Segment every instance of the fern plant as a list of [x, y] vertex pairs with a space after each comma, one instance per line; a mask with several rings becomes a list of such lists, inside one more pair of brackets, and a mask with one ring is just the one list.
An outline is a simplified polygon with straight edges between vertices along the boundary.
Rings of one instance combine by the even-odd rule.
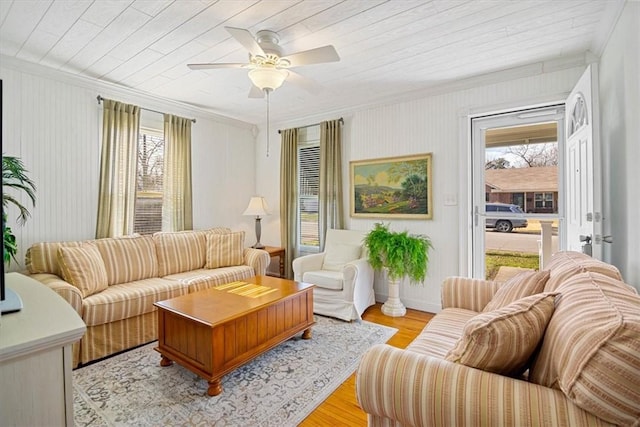
[[407, 231], [401, 232], [389, 231], [389, 224], [376, 223], [373, 229], [365, 237], [364, 244], [368, 252], [368, 260], [372, 267], [377, 270], [387, 269], [389, 280], [399, 280], [406, 276], [412, 284], [422, 283], [426, 276], [429, 258], [429, 251], [432, 247], [430, 239], [423, 235], [410, 235]]
[[2, 193], [3, 213], [2, 217], [3, 235], [3, 262], [8, 264], [14, 259], [18, 249], [16, 239], [10, 227], [6, 225], [7, 219], [7, 209], [10, 203], [19, 209], [18, 222], [21, 225], [25, 223], [30, 214], [27, 208], [12, 194], [6, 191], [7, 189], [25, 193], [30, 199], [34, 207], [36, 198], [35, 196], [36, 186], [34, 182], [28, 177], [26, 168], [20, 158], [11, 156], [2, 156], [2, 183], [3, 189]]

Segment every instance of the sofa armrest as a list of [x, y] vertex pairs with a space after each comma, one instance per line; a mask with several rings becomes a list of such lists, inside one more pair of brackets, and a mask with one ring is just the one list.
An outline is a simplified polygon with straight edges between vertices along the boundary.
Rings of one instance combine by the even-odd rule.
[[268, 252], [260, 249], [250, 248], [246, 248], [243, 253], [244, 264], [249, 266], [253, 268], [256, 276], [265, 275], [271, 260], [271, 258]]
[[573, 404], [561, 391], [504, 376], [475, 369], [411, 351], [403, 350], [383, 344], [374, 346], [363, 357], [356, 373], [356, 391], [359, 404], [370, 417], [379, 417], [392, 420], [403, 426], [493, 426], [516, 425], [520, 426], [543, 425], [610, 425]]
[[305, 272], [310, 271], [320, 270], [322, 266], [324, 258], [325, 253], [323, 251], [322, 253], [312, 254], [299, 257], [294, 259], [292, 263], [292, 267], [294, 274], [294, 281], [302, 281], [302, 277]]
[[71, 305], [82, 319], [82, 305], [83, 297], [81, 291], [76, 287], [65, 281], [57, 275], [45, 273], [39, 273], [35, 274], [31, 274], [28, 276], [44, 284], [53, 290]]
[[494, 295], [501, 285], [501, 283], [479, 279], [452, 276], [445, 279], [442, 285], [441, 297], [442, 299], [442, 308], [460, 308], [474, 311], [481, 312]]

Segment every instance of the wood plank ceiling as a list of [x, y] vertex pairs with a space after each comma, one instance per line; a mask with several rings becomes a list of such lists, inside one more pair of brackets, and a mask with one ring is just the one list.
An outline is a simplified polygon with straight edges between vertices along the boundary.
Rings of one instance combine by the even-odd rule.
[[186, 63], [211, 62], [247, 62], [248, 53], [223, 27], [228, 26], [246, 28], [254, 33], [265, 28], [278, 32], [285, 54], [330, 44], [334, 45], [341, 58], [340, 62], [299, 67], [295, 71], [315, 81], [323, 89], [313, 94], [288, 82], [271, 95], [271, 120], [277, 122], [413, 97], [436, 87], [498, 71], [543, 61], [570, 64], [590, 53], [598, 57], [623, 5], [623, 0], [433, 0], [157, 0], [0, 0], [0, 55], [43, 65], [58, 70], [115, 83], [125, 87], [186, 103], [252, 123], [264, 122], [265, 105], [263, 100], [247, 98], [250, 82], [245, 69], [226, 69], [194, 71], [187, 68]]

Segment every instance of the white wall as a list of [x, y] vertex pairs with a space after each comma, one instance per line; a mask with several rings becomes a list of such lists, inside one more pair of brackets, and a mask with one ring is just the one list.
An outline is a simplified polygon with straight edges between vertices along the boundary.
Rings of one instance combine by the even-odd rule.
[[[535, 64], [524, 68], [464, 83], [474, 87], [463, 89], [454, 89], [415, 100], [351, 111], [336, 112], [330, 116], [314, 117], [296, 122], [273, 125], [274, 132], [271, 136], [271, 155], [267, 158], [259, 148], [256, 162], [259, 179], [257, 183], [258, 192], [263, 194], [271, 204], [279, 204], [279, 161], [280, 151], [278, 129], [294, 127], [344, 116], [344, 181], [345, 205], [348, 210], [349, 180], [349, 161], [433, 152], [433, 221], [397, 220], [391, 222], [391, 229], [429, 235], [435, 247], [431, 253], [428, 276], [423, 286], [402, 286], [401, 299], [408, 307], [434, 312], [440, 311], [440, 285], [446, 276], [467, 274], [467, 202], [469, 195], [467, 187], [467, 163], [469, 146], [465, 124], [470, 113], [488, 112], [542, 102], [563, 100], [570, 91], [584, 69], [584, 65], [556, 71], [544, 72], [551, 64]], [[263, 232], [263, 242], [276, 244], [280, 241], [278, 211], [274, 210], [275, 215], [265, 220], [268, 224]], [[376, 221], [347, 218], [346, 229], [370, 229]], [[386, 300], [386, 286], [376, 279], [375, 287], [378, 301]], [[457, 205], [444, 205], [445, 196], [457, 199]], [[258, 135], [258, 142], [264, 145], [264, 135]], [[500, 81], [488, 85], [487, 80]]]
[[[200, 229], [215, 226], [226, 226], [247, 231], [247, 245], [253, 244], [253, 218], [241, 216], [255, 188], [255, 143], [253, 125], [222, 117], [175, 103], [135, 93], [125, 89], [91, 80], [78, 78], [42, 67], [1, 57], [0, 77], [3, 81], [3, 154], [21, 157], [37, 187], [37, 205], [30, 210], [32, 215], [23, 228], [15, 223], [16, 211], [9, 211], [9, 223], [17, 237], [20, 251], [18, 260], [23, 260], [25, 251], [33, 242], [86, 239], [95, 237], [99, 174], [102, 106], [97, 104], [96, 95], [139, 105], [143, 107], [197, 119], [192, 128], [192, 151], [194, 218], [194, 228]], [[24, 267], [12, 263], [12, 270]]]
[[613, 244], [605, 246], [607, 259], [620, 269], [625, 280], [640, 290], [640, 184], [640, 171], [639, 167], [640, 153], [640, 42], [640, 3], [628, 1], [602, 55], [599, 68], [601, 133], [603, 159], [605, 219], [605, 233], [612, 236]]

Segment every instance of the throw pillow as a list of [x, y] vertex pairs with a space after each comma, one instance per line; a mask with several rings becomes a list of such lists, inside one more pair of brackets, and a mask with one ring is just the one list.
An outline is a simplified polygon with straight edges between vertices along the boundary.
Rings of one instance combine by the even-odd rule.
[[546, 283], [549, 277], [549, 271], [546, 270], [542, 271], [525, 271], [518, 274], [508, 280], [500, 287], [491, 300], [482, 311], [487, 312], [495, 310], [527, 296], [538, 294], [543, 292]]
[[57, 256], [62, 275], [65, 280], [79, 289], [84, 297], [94, 294], [103, 290], [107, 289], [108, 285], [106, 269], [99, 251], [95, 245], [91, 243], [84, 243], [78, 247], [59, 247]]
[[242, 265], [244, 260], [243, 256], [244, 248], [244, 240], [245, 234], [242, 230], [241, 232], [233, 232], [224, 234], [210, 233], [207, 234], [206, 261], [205, 268], [212, 269], [223, 267]]
[[554, 302], [556, 293], [544, 293], [526, 297], [495, 311], [480, 314], [470, 319], [464, 326], [462, 335], [454, 347], [446, 356], [446, 360], [476, 368], [504, 375], [519, 376], [528, 368], [528, 364], [544, 334], [548, 322], [554, 310]]
[[322, 269], [324, 270], [337, 271], [341, 271], [346, 263], [359, 259], [361, 255], [362, 249], [361, 245], [354, 245], [340, 243], [334, 244], [327, 248], [324, 258]]

